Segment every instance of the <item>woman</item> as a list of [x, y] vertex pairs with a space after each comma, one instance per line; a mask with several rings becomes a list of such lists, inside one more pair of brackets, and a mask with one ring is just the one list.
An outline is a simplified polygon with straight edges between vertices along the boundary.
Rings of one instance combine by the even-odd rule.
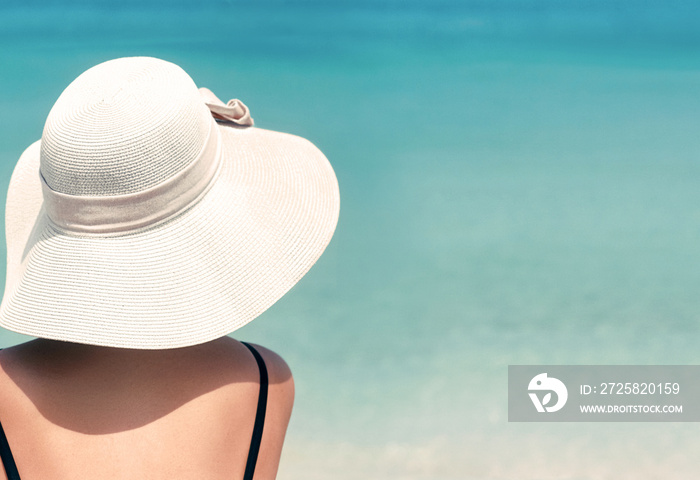
[[0, 352], [0, 450], [7, 479], [270, 479], [275, 476], [294, 395], [292, 375], [282, 358], [261, 346], [239, 343], [226, 335], [255, 318], [288, 291], [320, 257], [335, 229], [339, 205], [337, 181], [325, 157], [306, 139], [255, 128], [246, 105], [234, 99], [224, 106], [208, 89], [198, 89], [188, 75], [176, 65], [154, 58], [124, 58], [103, 63], [82, 74], [63, 92], [49, 114], [41, 140], [24, 151], [13, 174], [8, 193], [6, 223], [8, 251], [6, 291], [0, 309], [0, 325], [38, 339]]

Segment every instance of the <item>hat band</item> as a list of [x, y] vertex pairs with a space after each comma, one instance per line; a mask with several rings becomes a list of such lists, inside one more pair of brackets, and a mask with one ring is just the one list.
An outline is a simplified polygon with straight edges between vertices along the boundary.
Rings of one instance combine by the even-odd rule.
[[180, 172], [162, 183], [143, 191], [130, 194], [111, 196], [85, 196], [64, 194], [51, 189], [41, 175], [45, 211], [52, 222], [61, 229], [79, 233], [105, 233], [126, 232], [148, 226], [169, 218], [183, 211], [195, 203], [206, 193], [213, 182], [221, 162], [221, 142], [219, 130], [212, 118], [210, 131], [204, 147], [196, 159]]

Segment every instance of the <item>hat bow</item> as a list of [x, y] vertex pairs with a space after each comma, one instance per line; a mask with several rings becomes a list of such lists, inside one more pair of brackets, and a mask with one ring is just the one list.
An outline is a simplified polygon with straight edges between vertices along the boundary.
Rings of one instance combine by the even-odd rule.
[[237, 99], [231, 99], [225, 105], [211, 90], [201, 87], [199, 91], [207, 106], [210, 110], [213, 117], [219, 120], [227, 121], [242, 126], [253, 126], [254, 122], [250, 115], [248, 107], [241, 101]]

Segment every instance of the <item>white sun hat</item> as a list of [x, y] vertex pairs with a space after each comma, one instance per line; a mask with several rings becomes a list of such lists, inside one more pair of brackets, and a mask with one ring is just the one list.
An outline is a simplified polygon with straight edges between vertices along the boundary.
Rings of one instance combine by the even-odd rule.
[[253, 127], [247, 107], [235, 99], [224, 105], [209, 90], [199, 88], [180, 67], [160, 59], [137, 57], [112, 60], [89, 69], [67, 87], [49, 113], [42, 137], [22, 154], [11, 178], [6, 207], [7, 267], [6, 287], [0, 310], [0, 324], [7, 329], [32, 336], [102, 346], [145, 349], [167, 349], [198, 344], [221, 337], [250, 322], [283, 296], [315, 263], [333, 236], [339, 210], [338, 180], [324, 155], [310, 142], [299, 137]]

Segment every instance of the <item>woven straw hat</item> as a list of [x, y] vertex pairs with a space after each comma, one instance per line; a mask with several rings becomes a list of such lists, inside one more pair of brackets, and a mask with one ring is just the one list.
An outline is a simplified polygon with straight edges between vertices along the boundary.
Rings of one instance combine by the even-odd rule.
[[112, 60], [89, 69], [66, 88], [50, 112], [41, 138], [22, 154], [11, 178], [6, 209], [7, 283], [0, 311], [0, 324], [7, 329], [38, 337], [112, 347], [157, 349], [181, 347], [205, 342], [225, 335], [251, 321], [284, 295], [309, 269], [323, 252], [335, 229], [339, 208], [337, 180], [327, 159], [313, 144], [299, 137], [253, 127], [247, 107], [235, 99], [224, 105], [207, 89], [198, 90], [191, 78], [178, 66], [162, 60], [138, 57]]

